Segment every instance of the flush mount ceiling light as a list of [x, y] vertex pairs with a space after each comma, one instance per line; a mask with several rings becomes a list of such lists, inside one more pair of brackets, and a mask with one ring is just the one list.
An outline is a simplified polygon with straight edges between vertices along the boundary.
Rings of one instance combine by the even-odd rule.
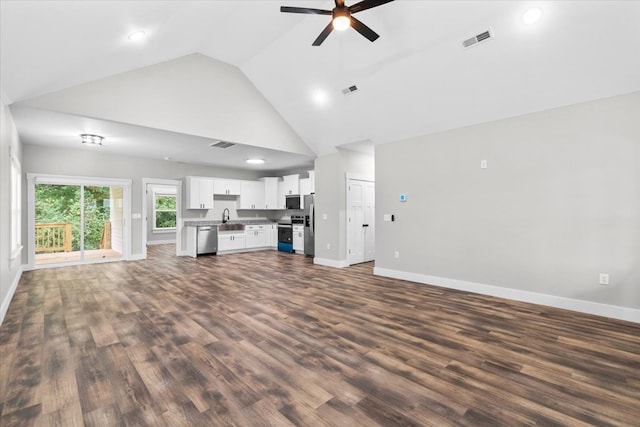
[[146, 36], [146, 32], [141, 30], [131, 33], [128, 37], [129, 39], [130, 40], [134, 42], [139, 42], [143, 40]]
[[83, 144], [94, 145], [96, 145], [101, 146], [104, 139], [104, 137], [98, 135], [92, 134], [81, 134], [81, 140]]
[[529, 9], [523, 14], [522, 19], [523, 23], [527, 25], [531, 25], [536, 23], [541, 19], [542, 15], [542, 11], [540, 8], [536, 7], [534, 8]]
[[256, 158], [251, 158], [246, 160], [246, 163], [251, 164], [264, 164], [265, 162], [265, 160], [264, 159]]

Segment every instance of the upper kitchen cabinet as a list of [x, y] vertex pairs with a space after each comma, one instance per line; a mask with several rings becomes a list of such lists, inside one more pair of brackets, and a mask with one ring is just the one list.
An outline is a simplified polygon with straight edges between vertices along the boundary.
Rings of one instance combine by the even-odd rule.
[[302, 178], [304, 179], [300, 179], [299, 183], [300, 191], [300, 195], [304, 196], [305, 195], [311, 194], [311, 188], [310, 179], [308, 178]]
[[278, 203], [278, 187], [280, 179], [279, 177], [265, 177], [260, 179], [264, 185], [264, 193], [265, 209], [282, 209], [282, 205]]
[[209, 178], [195, 177], [186, 177], [185, 181], [186, 189], [186, 209], [213, 209], [214, 201], [213, 199], [214, 187], [213, 179]]
[[262, 181], [241, 181], [240, 205], [240, 209], [266, 209], [265, 204], [265, 183]]
[[284, 196], [291, 195], [295, 195], [300, 194], [299, 181], [299, 174], [294, 174], [292, 175], [288, 175], [283, 177], [282, 186], [282, 192]]
[[234, 195], [239, 196], [241, 193], [241, 180], [221, 179], [214, 179], [213, 184], [213, 194], [218, 195]]

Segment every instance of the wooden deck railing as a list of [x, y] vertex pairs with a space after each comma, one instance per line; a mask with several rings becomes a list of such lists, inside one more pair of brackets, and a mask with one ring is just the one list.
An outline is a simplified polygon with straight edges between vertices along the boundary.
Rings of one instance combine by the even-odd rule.
[[72, 248], [72, 238], [71, 223], [46, 223], [42, 224], [36, 224], [35, 243], [35, 253], [52, 252], [71, 252]]

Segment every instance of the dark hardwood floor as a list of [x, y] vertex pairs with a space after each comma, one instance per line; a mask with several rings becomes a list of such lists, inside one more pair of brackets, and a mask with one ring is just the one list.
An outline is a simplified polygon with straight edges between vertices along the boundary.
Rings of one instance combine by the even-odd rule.
[[270, 425], [331, 426], [486, 425], [640, 426], [640, 325], [529, 304], [373, 276], [371, 263], [339, 270], [316, 265], [301, 256], [269, 251], [191, 259], [172, 256], [173, 246], [153, 246], [145, 261], [102, 264], [25, 272], [0, 330], [0, 426], [86, 426], [136, 425], [163, 426]]

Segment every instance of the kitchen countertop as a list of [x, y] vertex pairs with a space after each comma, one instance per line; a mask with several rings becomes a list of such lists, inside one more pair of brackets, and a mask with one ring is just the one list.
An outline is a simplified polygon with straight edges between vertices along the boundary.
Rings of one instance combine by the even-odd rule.
[[[183, 222], [185, 226], [217, 226], [222, 224], [222, 220], [187, 220]], [[231, 220], [226, 223], [233, 224], [258, 225], [262, 225], [277, 224], [277, 221], [269, 220]]]

